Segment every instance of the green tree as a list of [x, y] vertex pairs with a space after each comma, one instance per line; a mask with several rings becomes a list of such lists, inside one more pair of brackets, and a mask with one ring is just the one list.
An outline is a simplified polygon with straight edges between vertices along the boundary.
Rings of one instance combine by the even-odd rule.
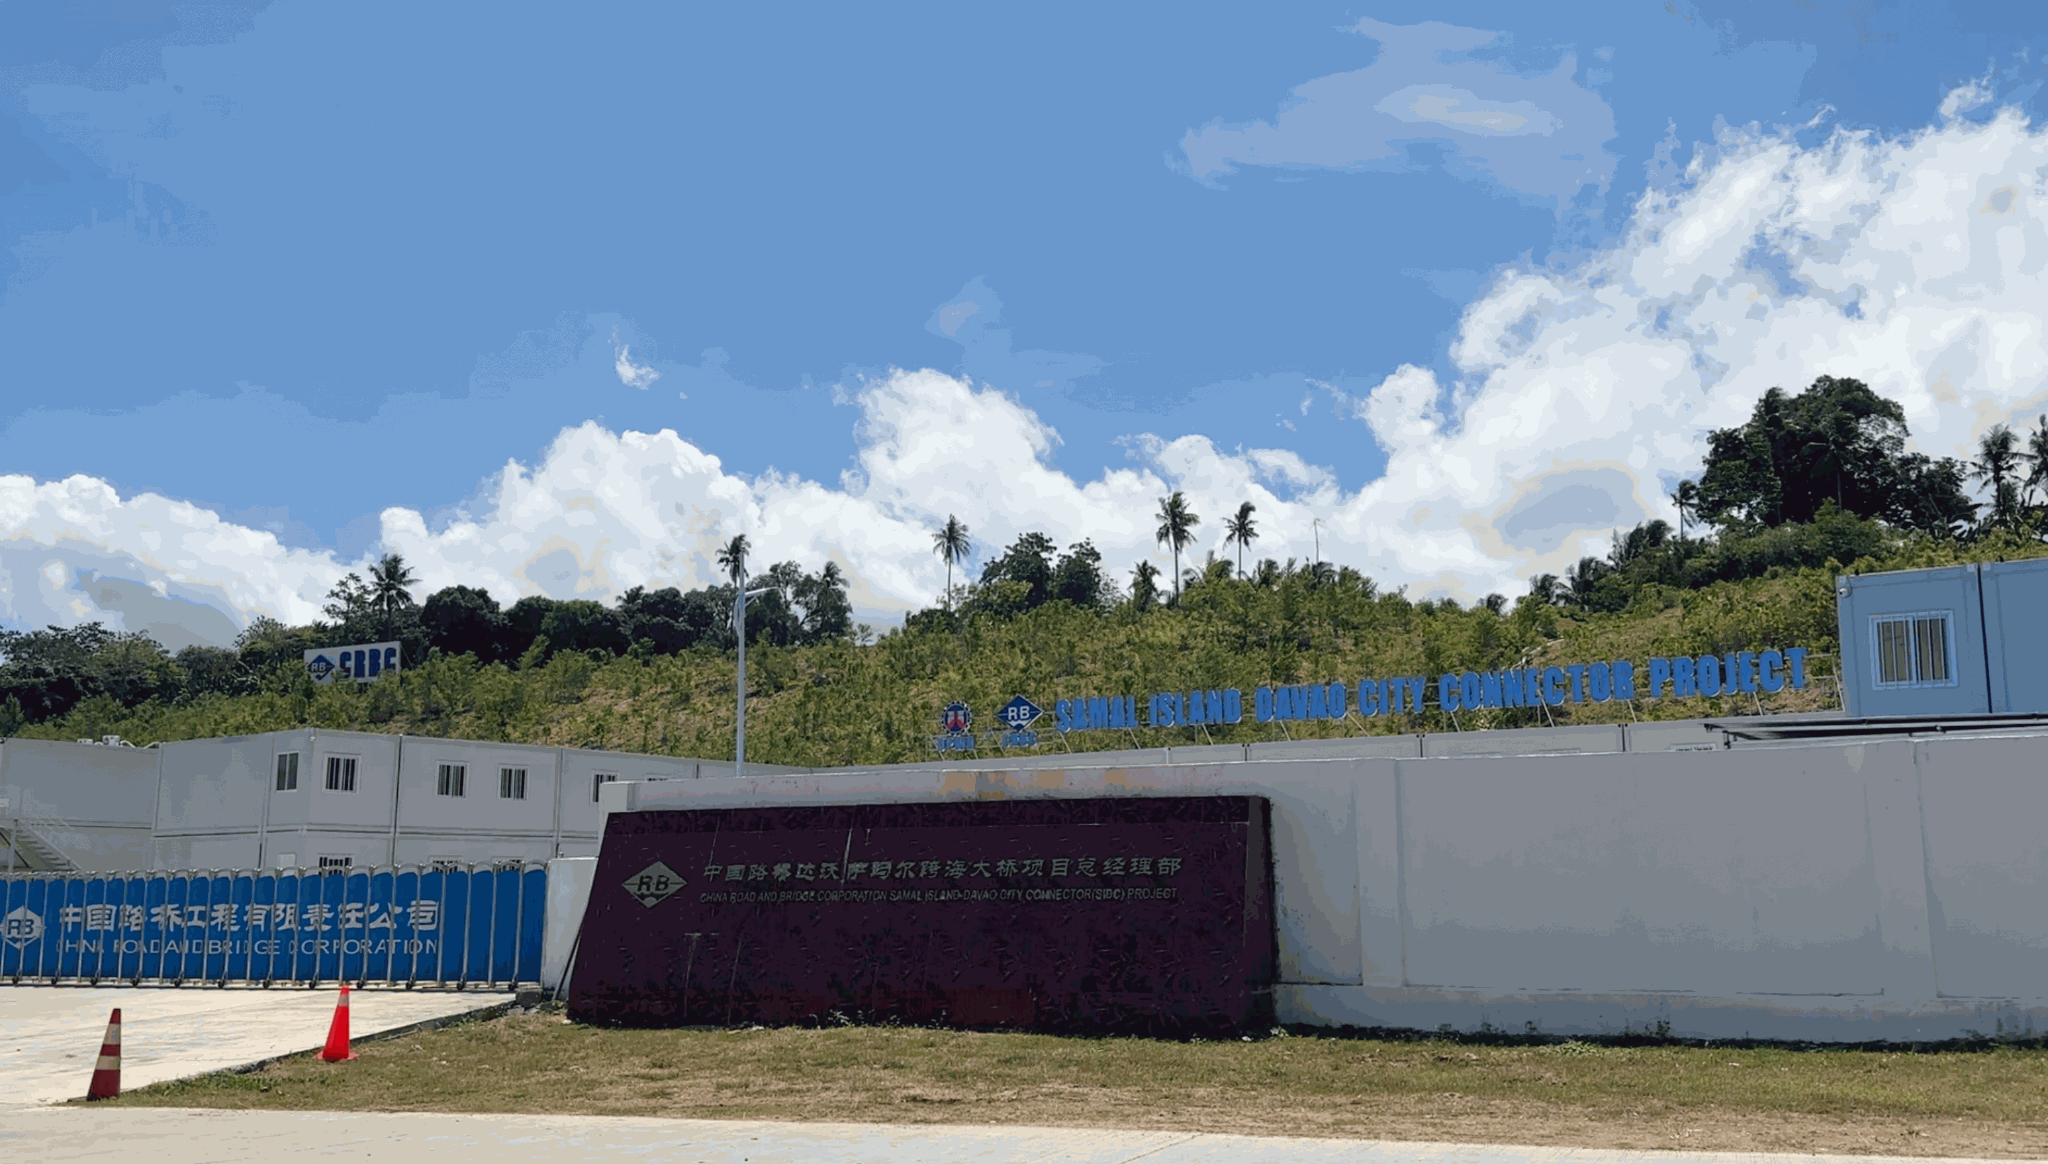
[[396, 620], [402, 612], [412, 609], [416, 603], [409, 589], [418, 583], [418, 578], [398, 553], [386, 553], [371, 570], [368, 586], [370, 605], [386, 620], [387, 634], [395, 628]]
[[1250, 501], [1242, 502], [1235, 516], [1225, 520], [1225, 546], [1235, 542], [1237, 549], [1238, 575], [1243, 578], [1243, 556], [1245, 549], [1258, 537], [1253, 517], [1256, 508]]
[[1054, 566], [1051, 582], [1051, 598], [1068, 602], [1084, 610], [1096, 611], [1105, 607], [1110, 588], [1100, 568], [1101, 556], [1088, 539], [1070, 546]]
[[1990, 486], [1991, 508], [1986, 520], [1986, 528], [2019, 529], [2021, 512], [2019, 466], [2023, 457], [2018, 438], [2008, 426], [2002, 423], [1993, 426], [1979, 441], [1977, 459], [1970, 464], [1971, 477]]
[[946, 601], [950, 610], [952, 590], [952, 573], [956, 564], [964, 563], [971, 549], [969, 527], [955, 516], [949, 513], [946, 524], [933, 534], [934, 552], [943, 558], [947, 568]]
[[1157, 602], [1157, 584], [1158, 569], [1148, 560], [1139, 560], [1133, 570], [1133, 582], [1131, 596], [1131, 602], [1134, 609], [1141, 613], [1151, 609]]
[[743, 586], [746, 578], [746, 558], [750, 549], [749, 542], [745, 534], [741, 533], [733, 536], [716, 554], [716, 563], [725, 569], [732, 584], [737, 588]]
[[816, 575], [807, 575], [796, 585], [794, 597], [801, 610], [801, 641], [811, 645], [852, 635], [851, 605], [847, 597], [848, 580], [836, 562], [828, 561]]
[[180, 697], [189, 700], [212, 694], [235, 696], [247, 694], [255, 690], [255, 676], [244, 664], [239, 654], [234, 649], [196, 644], [181, 649], [175, 656], [175, 661], [183, 676]]
[[2048, 500], [2048, 413], [2038, 417], [2037, 427], [2028, 433], [2025, 450], [2019, 454], [2019, 459], [2029, 467], [2024, 482], [2024, 489], [2029, 493], [2040, 491]]
[[359, 641], [375, 637], [377, 625], [377, 610], [372, 588], [357, 573], [349, 572], [329, 590], [323, 612], [335, 625], [335, 632], [345, 641]]
[[1942, 490], [1950, 476], [1939, 462], [1904, 450], [1909, 434], [1900, 405], [1879, 396], [1861, 381], [1822, 375], [1795, 397], [1775, 387], [1766, 392], [1744, 426], [1711, 432], [1705, 468], [1698, 482], [1696, 517], [1713, 523], [1764, 526], [1812, 522], [1827, 501], [1853, 513], [1946, 535], [1946, 516], [1969, 504], [1962, 494], [1927, 496], [1926, 489]]
[[550, 652], [571, 650], [613, 655], [623, 654], [630, 645], [623, 622], [616, 611], [590, 600], [571, 600], [556, 603], [544, 615], [538, 632], [547, 640]]
[[1200, 518], [1191, 509], [1182, 491], [1176, 490], [1160, 501], [1160, 507], [1156, 515], [1161, 520], [1155, 535], [1158, 543], [1170, 546], [1174, 559], [1175, 603], [1178, 604], [1181, 591], [1180, 560], [1181, 552], [1192, 539], [1194, 528], [1200, 524]]
[[983, 609], [1005, 616], [1036, 608], [1053, 597], [1053, 587], [1055, 542], [1042, 533], [1031, 531], [1022, 534], [1001, 556], [985, 564], [980, 583], [981, 594], [977, 596]]
[[1698, 518], [1700, 499], [1699, 487], [1696, 481], [1688, 479], [1680, 481], [1670, 496], [1679, 514], [1679, 535], [1682, 540], [1685, 536], [1688, 524]]
[[420, 611], [419, 621], [430, 645], [449, 655], [473, 655], [483, 663], [500, 659], [507, 625], [504, 613], [488, 592], [478, 588], [458, 585], [445, 588], [428, 596]]
[[519, 599], [505, 611], [505, 623], [500, 658], [509, 662], [522, 659], [542, 635], [542, 628], [547, 616], [557, 604], [556, 600], [542, 595], [530, 595]]

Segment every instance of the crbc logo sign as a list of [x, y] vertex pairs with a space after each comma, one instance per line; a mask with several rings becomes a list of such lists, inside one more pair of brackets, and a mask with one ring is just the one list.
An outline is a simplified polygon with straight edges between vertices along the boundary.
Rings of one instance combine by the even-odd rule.
[[687, 883], [685, 879], [662, 862], [657, 861], [630, 878], [623, 884], [627, 892], [645, 906], [651, 908], [684, 887]]
[[0, 939], [13, 946], [20, 948], [40, 940], [45, 930], [44, 921], [40, 914], [22, 906], [0, 918]]

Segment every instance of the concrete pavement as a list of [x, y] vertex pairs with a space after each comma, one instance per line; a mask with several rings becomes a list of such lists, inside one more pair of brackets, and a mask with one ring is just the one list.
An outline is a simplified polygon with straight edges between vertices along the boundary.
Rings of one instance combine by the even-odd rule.
[[[1172, 1132], [965, 1126], [928, 1126], [681, 1120], [609, 1117], [328, 1113], [85, 1108], [81, 1106], [0, 1112], [0, 1159], [61, 1163], [142, 1159], [154, 1164], [265, 1164], [281, 1160], [347, 1160], [378, 1164], [431, 1161], [437, 1164], [516, 1160], [529, 1164], [605, 1161], [689, 1164], [1019, 1164], [1058, 1161], [1079, 1164], [1232, 1164], [1288, 1161], [1321, 1164], [1836, 1164], [1901, 1164], [1899, 1158], [1637, 1151], [1237, 1136]], [[1913, 1164], [1942, 1164], [1944, 1158], [1916, 1158]]]
[[[250, 1064], [284, 1054], [320, 1048], [324, 1041], [338, 997], [337, 988], [87, 988], [60, 986], [0, 986], [0, 1124], [12, 1119], [12, 1106], [53, 1103], [84, 1096], [112, 1008], [123, 1009], [122, 1089]], [[368, 990], [351, 991], [351, 1034], [356, 1038], [511, 1002], [511, 993]]]

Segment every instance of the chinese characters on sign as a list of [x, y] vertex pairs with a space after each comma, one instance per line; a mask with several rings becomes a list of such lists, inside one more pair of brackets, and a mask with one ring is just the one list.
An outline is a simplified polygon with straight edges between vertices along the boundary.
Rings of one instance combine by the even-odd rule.
[[346, 978], [406, 981], [533, 979], [537, 973], [547, 874], [542, 868], [394, 870], [365, 867], [342, 874], [174, 872], [0, 878], [0, 976], [168, 979], [210, 981], [298, 981]]
[[[622, 888], [593, 898], [585, 922], [570, 1010], [581, 1020], [655, 1025], [800, 1020], [835, 1010], [965, 1024], [1085, 1029], [1189, 1030], [1242, 1027], [1269, 1009], [1275, 952], [1264, 800], [1224, 796], [1062, 799], [614, 813], [601, 849], [599, 878]], [[649, 905], [640, 876], [656, 867], [688, 870], [695, 884]]]

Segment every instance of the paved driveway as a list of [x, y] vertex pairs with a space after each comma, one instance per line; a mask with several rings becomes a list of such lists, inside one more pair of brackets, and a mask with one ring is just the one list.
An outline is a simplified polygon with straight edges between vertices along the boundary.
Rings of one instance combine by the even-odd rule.
[[[1902, 1164], [1895, 1158], [1622, 1151], [1045, 1128], [815, 1124], [590, 1117], [300, 1113], [68, 1107], [31, 1109], [0, 1117], [0, 1158], [58, 1164], [82, 1161], [136, 1160], [156, 1164], [260, 1164], [289, 1160], [349, 1160], [369, 1164], [470, 1162], [676, 1164], [984, 1164], [1061, 1161], [1091, 1164], [1260, 1164], [1285, 1161], [1324, 1164], [1678, 1164], [1804, 1162]], [[1936, 1158], [1918, 1158], [1912, 1164], [1939, 1164]]]
[[[323, 1045], [338, 996], [337, 988], [99, 988], [0, 985], [0, 1123], [11, 1118], [7, 1108], [56, 1102], [85, 1095], [111, 1010], [123, 1010], [123, 1089], [247, 1064]], [[511, 1002], [509, 993], [352, 990], [351, 1031], [354, 1038]]]

